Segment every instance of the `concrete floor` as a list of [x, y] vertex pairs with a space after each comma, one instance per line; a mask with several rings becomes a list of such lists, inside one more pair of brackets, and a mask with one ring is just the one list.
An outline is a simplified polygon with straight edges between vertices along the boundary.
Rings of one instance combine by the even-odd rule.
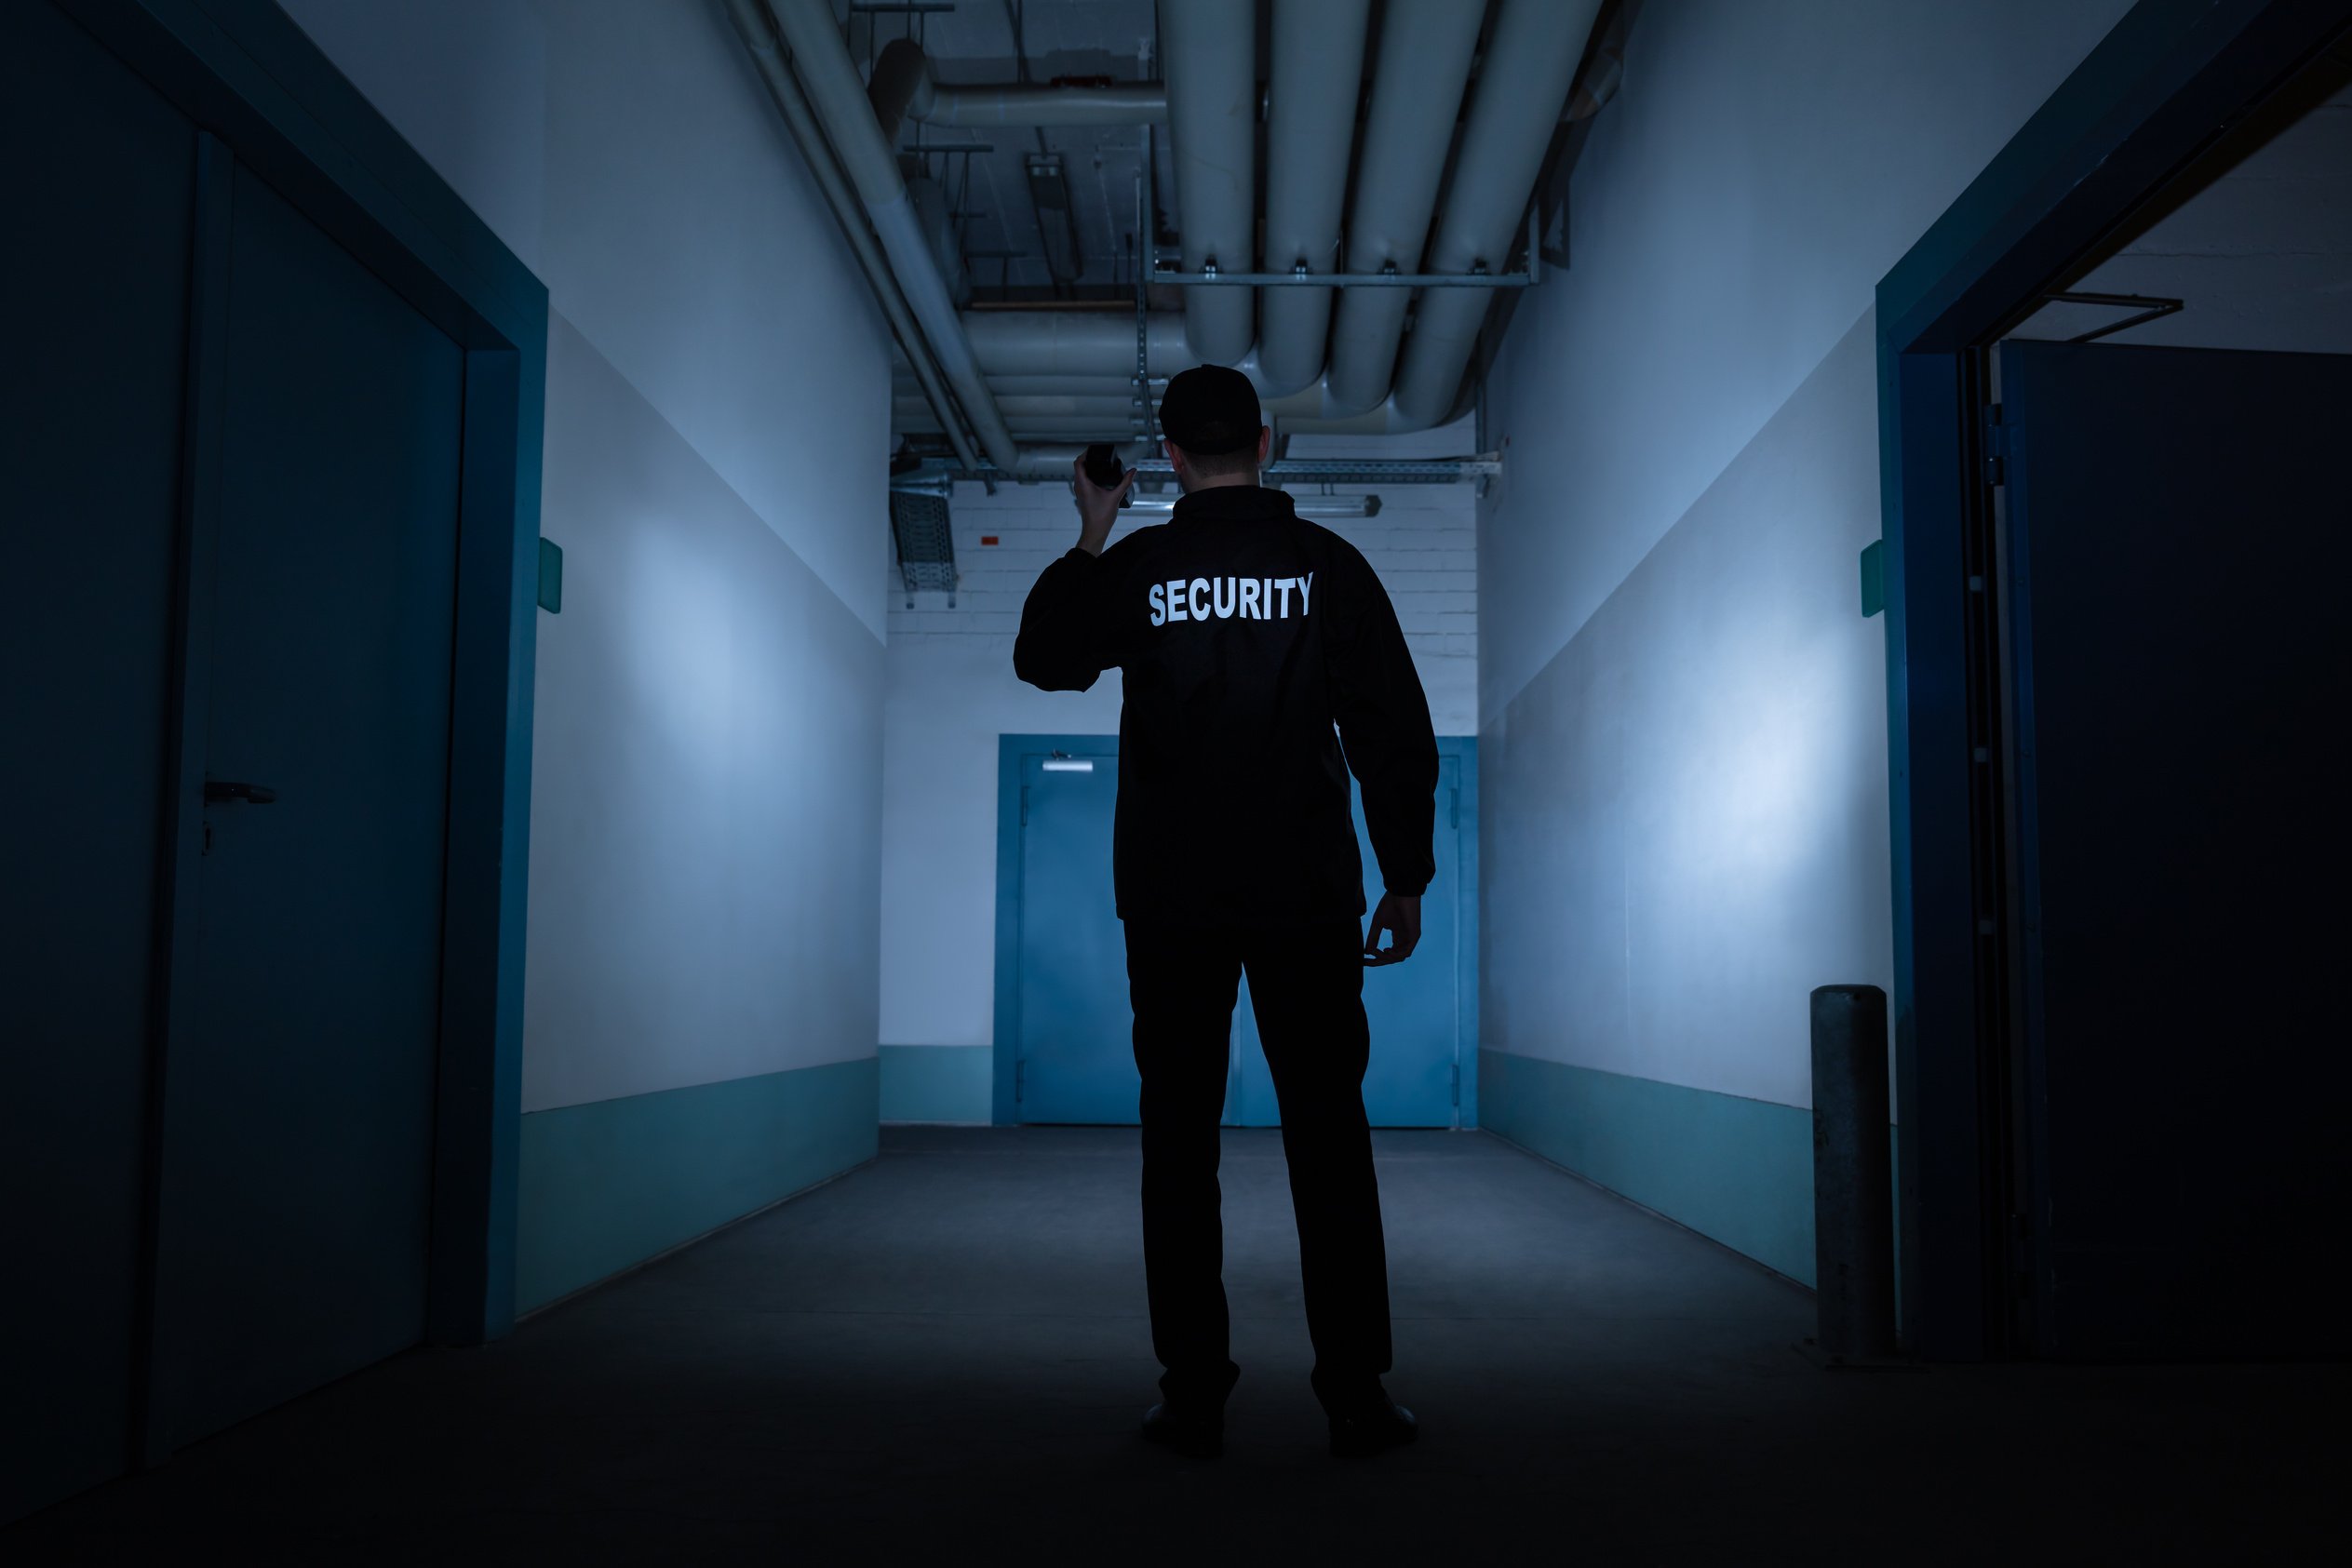
[[1345, 1560], [1750, 1563], [1789, 1561], [2246, 1563], [2338, 1558], [2347, 1544], [2344, 1366], [2121, 1369], [1941, 1368], [1922, 1374], [1822, 1374], [1791, 1349], [1811, 1326], [1809, 1293], [1482, 1134], [1379, 1134], [1397, 1325], [1392, 1392], [1424, 1417], [1421, 1444], [1366, 1463], [1327, 1459], [1312, 1396], [1278, 1135], [1227, 1134], [1228, 1278], [1243, 1368], [1222, 1461], [1188, 1461], [1143, 1443], [1133, 1426], [1154, 1389], [1142, 1293], [1132, 1130], [885, 1128], [878, 1162], [649, 1268], [543, 1314], [490, 1349], [410, 1353], [187, 1450], [157, 1471], [93, 1492], [0, 1534], [7, 1561], [245, 1561], [853, 1562]]

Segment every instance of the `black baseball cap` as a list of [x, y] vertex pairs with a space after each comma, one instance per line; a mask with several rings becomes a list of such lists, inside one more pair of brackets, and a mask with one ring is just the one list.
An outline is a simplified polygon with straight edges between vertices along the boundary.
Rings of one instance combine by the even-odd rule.
[[1209, 455], [1227, 453], [1256, 446], [1262, 428], [1261, 409], [1254, 386], [1242, 372], [1223, 366], [1205, 365], [1184, 370], [1170, 380], [1159, 409], [1160, 424], [1166, 439], [1188, 453]]

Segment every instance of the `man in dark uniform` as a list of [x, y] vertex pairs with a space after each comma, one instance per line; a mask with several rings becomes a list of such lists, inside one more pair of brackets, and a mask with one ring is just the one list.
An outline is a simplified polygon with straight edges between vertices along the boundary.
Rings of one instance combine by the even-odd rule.
[[[1145, 1417], [1146, 1435], [1191, 1454], [1220, 1451], [1224, 1404], [1240, 1372], [1230, 1357], [1216, 1173], [1231, 1012], [1244, 971], [1281, 1109], [1314, 1358], [1313, 1387], [1329, 1418], [1334, 1454], [1369, 1454], [1413, 1440], [1416, 1422], [1380, 1386], [1391, 1356], [1383, 1234], [1362, 1086], [1369, 1052], [1362, 969], [1406, 958], [1420, 935], [1419, 898], [1433, 875], [1433, 809], [1439, 760], [1423, 691], [1388, 596], [1361, 554], [1333, 532], [1297, 517], [1287, 494], [1257, 485], [1270, 441], [1251, 383], [1230, 369], [1203, 366], [1173, 378], [1160, 409], [1166, 451], [1183, 493], [1169, 520], [1103, 548], [1135, 472], [1106, 490], [1074, 464], [1081, 539], [1042, 574], [1027, 600], [1014, 658], [1019, 677], [1044, 690], [1085, 690], [1114, 665], [1124, 677], [1113, 855], [1117, 909], [1124, 923], [1140, 1100], [1147, 1289], [1163, 1399]], [[1350, 813], [1347, 771], [1354, 771], [1385, 891], [1364, 933], [1362, 865]]]

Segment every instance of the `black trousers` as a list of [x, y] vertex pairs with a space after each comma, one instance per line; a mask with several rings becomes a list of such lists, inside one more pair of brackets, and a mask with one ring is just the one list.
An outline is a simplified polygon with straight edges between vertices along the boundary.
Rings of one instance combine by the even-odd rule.
[[1155, 1352], [1165, 1369], [1160, 1385], [1169, 1400], [1222, 1403], [1239, 1372], [1230, 1356], [1230, 1315], [1221, 1280], [1222, 1232], [1217, 1175], [1231, 1015], [1244, 970], [1278, 1103], [1301, 1255], [1306, 1314], [1315, 1356], [1314, 1387], [1328, 1409], [1367, 1399], [1391, 1362], [1382, 1218], [1361, 1089], [1369, 1050], [1358, 922], [1341, 918], [1277, 929], [1174, 927], [1128, 920], [1126, 937], [1136, 1059], [1141, 1076], [1142, 1202], [1148, 1291]]

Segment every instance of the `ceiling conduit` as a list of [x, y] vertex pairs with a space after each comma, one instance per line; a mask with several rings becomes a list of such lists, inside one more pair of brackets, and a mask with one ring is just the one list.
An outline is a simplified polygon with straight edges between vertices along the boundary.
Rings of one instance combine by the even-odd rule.
[[855, 202], [800, 90], [780, 56], [774, 33], [757, 0], [730, 0], [729, 12], [803, 160], [812, 172], [880, 305], [932, 413], [959, 459], [966, 467], [976, 466], [976, 458], [931, 351], [868, 228], [859, 220]]
[[[1443, 222], [1431, 250], [1430, 268], [1442, 273], [1463, 273], [1482, 264], [1498, 273], [1507, 264], [1535, 181], [1568, 94], [1601, 0], [1502, 0], [1466, 128]], [[1441, 420], [1452, 406], [1491, 301], [1482, 289], [1423, 289], [1396, 380], [1394, 404], [1404, 426], [1426, 425]]]
[[[1368, 27], [1369, 0], [1273, 0], [1267, 134], [1267, 194], [1263, 265], [1270, 272], [1303, 267], [1317, 274], [1335, 271]], [[1297, 393], [1323, 376], [1333, 289], [1276, 286], [1259, 290], [1261, 393]]]
[[[1116, 377], [1131, 386], [1136, 365], [1137, 332], [1132, 314], [1040, 310], [991, 310], [968, 313], [962, 322], [974, 353], [987, 375]], [[1148, 370], [1155, 377], [1171, 375], [1203, 362], [1188, 342], [1187, 317], [1173, 312], [1153, 312], [1147, 319]]]
[[[890, 133], [921, 104], [936, 117], [940, 88], [914, 47], [886, 48], [870, 89], [861, 83], [827, 0], [774, 0], [775, 26], [759, 0], [726, 3], [887, 314], [898, 342], [893, 393], [900, 429], [944, 434], [966, 472], [983, 465], [960, 426], [968, 419], [995, 471], [1023, 476], [1062, 474], [1084, 440], [1130, 441], [1137, 326], [1124, 312], [992, 310], [960, 313], [899, 172]], [[1501, 0], [1436, 237], [1429, 224], [1485, 7], [1458, 0], [1388, 0], [1346, 248], [1346, 271], [1418, 270], [1458, 273], [1504, 267], [1600, 0]], [[1328, 288], [1188, 286], [1186, 314], [1153, 312], [1143, 324], [1151, 384], [1203, 361], [1236, 365], [1258, 386], [1266, 413], [1294, 432], [1369, 433], [1421, 430], [1450, 415], [1491, 299], [1482, 288], [1342, 288], [1336, 320], [1324, 310]], [[1166, 9], [1168, 95], [1186, 270], [1254, 271], [1255, 50], [1251, 0], [1188, 0]], [[1275, 0], [1267, 267], [1328, 269], [1337, 240], [1327, 234], [1350, 157], [1365, 0]], [[970, 88], [957, 92], [1032, 94], [999, 112], [1062, 124], [1148, 119], [1149, 92], [1087, 107], [1085, 96], [1126, 88]], [[1266, 302], [1268, 341], [1253, 349], [1256, 296]], [[1407, 302], [1418, 295], [1415, 328], [1397, 356]], [[1330, 369], [1319, 385], [1314, 371], [1327, 338]], [[792, 45], [788, 62], [777, 47], [775, 25]]]
[[[1257, 122], [1255, 0], [1182, 0], [1161, 9], [1161, 23], [1172, 154], [1184, 270], [1243, 273], [1255, 270]], [[1250, 352], [1255, 336], [1253, 288], [1227, 286], [1194, 286], [1186, 289], [1187, 336], [1202, 361], [1233, 366]]]
[[1076, 445], [1022, 449], [995, 404], [898, 169], [895, 153], [885, 138], [838, 27], [828, 0], [774, 0], [773, 11], [791, 53], [791, 63], [831, 146], [861, 201], [908, 306], [990, 463], [1006, 474], [1052, 472], [1068, 466], [1078, 453]]
[[931, 60], [912, 40], [902, 37], [889, 42], [875, 61], [869, 90], [886, 141], [894, 146], [904, 118], [949, 127], [1069, 127], [1164, 123], [1168, 114], [1165, 85], [1145, 81], [1095, 86], [1005, 84], [998, 85], [941, 86], [934, 80]]
[[[1347, 271], [1375, 274], [1392, 264], [1400, 273], [1418, 271], [1455, 122], [1468, 81], [1484, 7], [1460, 0], [1390, 0], [1382, 27], [1348, 235]], [[1326, 401], [1336, 414], [1373, 410], [1387, 398], [1411, 291], [1398, 287], [1343, 289], [1332, 332]]]

